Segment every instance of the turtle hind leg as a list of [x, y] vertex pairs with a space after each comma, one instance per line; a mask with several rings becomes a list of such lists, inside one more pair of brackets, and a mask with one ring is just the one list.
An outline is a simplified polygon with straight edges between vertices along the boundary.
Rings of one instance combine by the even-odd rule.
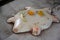
[[59, 18], [55, 15], [52, 15], [53, 22], [56, 23], [60, 23], [60, 22]]

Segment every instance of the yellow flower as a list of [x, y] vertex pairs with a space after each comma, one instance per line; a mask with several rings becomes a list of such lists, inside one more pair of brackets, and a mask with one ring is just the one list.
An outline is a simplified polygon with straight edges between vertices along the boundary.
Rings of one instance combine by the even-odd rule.
[[41, 11], [37, 11], [38, 15], [40, 16], [44, 16], [44, 15], [43, 11], [39, 10]]
[[32, 16], [34, 15], [34, 11], [30, 10], [28, 10], [28, 14]]

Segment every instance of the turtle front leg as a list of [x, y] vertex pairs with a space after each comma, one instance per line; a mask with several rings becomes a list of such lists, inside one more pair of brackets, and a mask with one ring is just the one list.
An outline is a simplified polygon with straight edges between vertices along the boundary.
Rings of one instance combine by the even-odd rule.
[[39, 35], [41, 33], [41, 29], [38, 27], [33, 27], [32, 30], [32, 34], [35, 36]]
[[26, 7], [24, 9], [28, 10], [32, 7]]
[[7, 22], [14, 22], [15, 21], [14, 17], [12, 17], [8, 19]]

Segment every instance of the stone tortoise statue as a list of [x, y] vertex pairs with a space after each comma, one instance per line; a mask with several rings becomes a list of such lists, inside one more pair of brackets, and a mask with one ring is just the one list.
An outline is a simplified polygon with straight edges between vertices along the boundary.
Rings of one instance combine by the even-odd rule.
[[31, 31], [33, 35], [38, 35], [42, 32], [41, 31], [46, 29], [50, 27], [53, 21], [54, 22], [59, 22], [59, 19], [57, 17], [50, 14], [48, 13], [51, 13], [51, 10], [48, 8], [37, 9], [30, 7], [25, 7], [25, 10], [19, 11], [15, 16], [8, 19], [7, 22], [13, 22], [14, 23], [13, 32], [15, 33], [19, 33]]

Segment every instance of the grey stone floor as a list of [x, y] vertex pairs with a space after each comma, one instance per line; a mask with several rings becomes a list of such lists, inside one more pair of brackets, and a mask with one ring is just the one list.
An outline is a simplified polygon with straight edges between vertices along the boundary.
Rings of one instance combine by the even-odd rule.
[[[0, 40], [60, 40], [60, 23], [55, 23], [51, 26], [52, 27], [46, 30], [42, 31], [41, 35], [37, 36], [34, 36], [29, 33], [18, 34], [14, 34], [12, 31], [13, 24], [12, 26], [12, 24], [8, 24], [6, 21], [6, 20], [14, 15], [21, 9], [27, 6], [30, 6], [36, 8], [49, 7], [50, 7], [52, 6], [48, 4], [47, 5], [46, 0], [16, 0], [14, 1], [9, 3], [1, 7], [0, 8]], [[55, 13], [60, 20], [60, 10], [56, 11], [55, 10], [54, 15]]]

